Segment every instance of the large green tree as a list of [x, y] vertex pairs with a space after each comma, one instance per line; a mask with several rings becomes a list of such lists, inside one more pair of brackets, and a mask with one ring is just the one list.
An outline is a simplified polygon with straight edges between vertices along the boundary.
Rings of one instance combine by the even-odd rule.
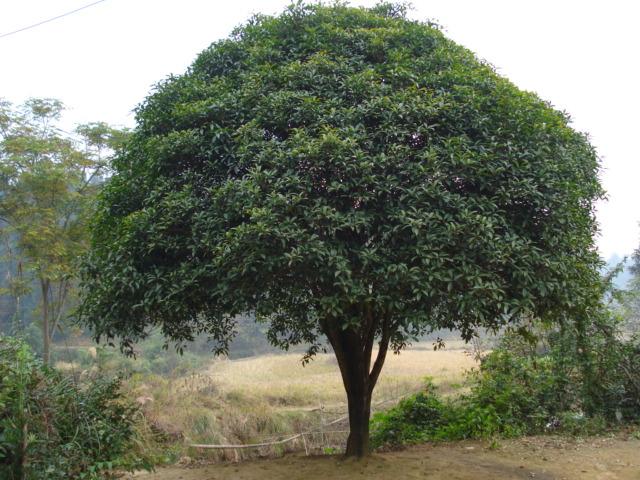
[[16, 315], [21, 314], [20, 299], [29, 293], [35, 282], [39, 292], [44, 362], [49, 362], [51, 342], [55, 332], [59, 330], [73, 296], [77, 268], [76, 261], [87, 246], [89, 212], [108, 166], [108, 156], [123, 140], [125, 133], [102, 123], [92, 123], [79, 126], [73, 135], [58, 129], [57, 123], [63, 110], [62, 102], [54, 99], [30, 99], [17, 109], [6, 101], [0, 102], [0, 233], [4, 241], [4, 265], [7, 270], [3, 276], [1, 294], [14, 298]]
[[347, 394], [350, 426], [347, 455], [367, 454], [371, 396], [389, 348], [398, 351], [417, 334], [433, 328], [458, 329], [467, 340], [480, 328], [497, 328], [525, 317], [559, 319], [578, 304], [597, 277], [593, 236], [595, 228], [593, 203], [602, 193], [597, 178], [598, 158], [585, 137], [570, 127], [568, 117], [531, 93], [522, 92], [466, 49], [448, 40], [436, 26], [407, 19], [402, 5], [382, 4], [372, 9], [296, 4], [277, 17], [258, 16], [200, 54], [185, 74], [162, 81], [137, 111], [137, 127], [123, 154], [114, 162], [115, 174], [102, 194], [93, 231], [93, 244], [83, 272], [83, 316], [98, 338], [118, 339], [126, 350], [155, 327], [179, 344], [204, 331], [214, 338], [223, 352], [233, 335], [235, 316], [250, 311], [269, 325], [269, 339], [279, 347], [305, 343], [311, 357], [327, 338], [336, 356]]

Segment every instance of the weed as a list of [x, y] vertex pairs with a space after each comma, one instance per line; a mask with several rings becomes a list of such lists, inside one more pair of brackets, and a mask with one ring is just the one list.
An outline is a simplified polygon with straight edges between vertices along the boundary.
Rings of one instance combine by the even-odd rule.
[[491, 442], [487, 448], [490, 450], [497, 450], [501, 448], [501, 445], [497, 438], [493, 438], [491, 441]]
[[101, 479], [118, 470], [129, 470], [151, 467], [151, 459], [136, 452], [136, 425], [137, 409], [123, 398], [120, 380], [97, 376], [82, 385], [52, 369], [46, 367], [34, 357], [27, 345], [18, 340], [0, 337], [0, 466], [0, 477], [10, 479], [54, 480], [59, 479]]

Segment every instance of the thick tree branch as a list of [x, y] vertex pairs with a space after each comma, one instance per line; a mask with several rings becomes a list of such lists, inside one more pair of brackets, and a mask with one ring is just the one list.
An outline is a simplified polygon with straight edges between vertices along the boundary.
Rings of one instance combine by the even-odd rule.
[[388, 316], [383, 323], [381, 341], [380, 339], [378, 353], [372, 369], [369, 375], [369, 391], [372, 392], [376, 384], [385, 361], [391, 335], [390, 322]]
[[371, 307], [368, 304], [365, 309], [365, 326], [363, 329], [363, 351], [366, 364], [366, 372], [369, 372], [373, 347], [377, 328], [378, 328], [378, 322], [372, 311]]
[[347, 376], [348, 360], [340, 338], [340, 335], [336, 326], [332, 324], [331, 320], [320, 320], [320, 325], [322, 330], [332, 347], [338, 363], [346, 392], [350, 393], [350, 387], [347, 381]]

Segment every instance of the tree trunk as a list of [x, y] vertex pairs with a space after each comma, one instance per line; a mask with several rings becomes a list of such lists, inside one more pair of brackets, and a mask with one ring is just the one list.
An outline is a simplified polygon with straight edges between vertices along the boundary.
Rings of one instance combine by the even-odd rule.
[[346, 456], [361, 457], [368, 455], [370, 453], [369, 442], [369, 424], [371, 409], [371, 395], [367, 391], [358, 391], [357, 394], [348, 394], [348, 402], [349, 422], [350, 432], [348, 438], [345, 452]]
[[373, 345], [378, 324], [373, 318], [365, 318], [359, 330], [349, 329], [342, 329], [327, 322], [323, 322], [323, 329], [332, 346], [337, 359], [347, 396], [350, 432], [347, 442], [345, 454], [349, 457], [364, 457], [370, 453], [369, 442], [369, 425], [372, 393], [385, 360], [389, 342], [389, 333], [388, 322], [384, 320], [378, 354], [372, 368], [371, 363]]
[[50, 362], [50, 345], [51, 341], [49, 323], [49, 286], [47, 280], [41, 279], [42, 299], [42, 316], [43, 324], [42, 322], [43, 342], [43, 363], [48, 366]]

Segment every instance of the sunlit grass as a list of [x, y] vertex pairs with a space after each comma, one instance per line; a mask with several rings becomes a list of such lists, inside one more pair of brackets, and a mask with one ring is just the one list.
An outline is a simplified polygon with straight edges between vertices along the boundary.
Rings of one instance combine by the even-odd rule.
[[[338, 405], [345, 403], [345, 394], [337, 363], [333, 354], [319, 354], [307, 366], [301, 363], [301, 354], [292, 354], [270, 355], [232, 361], [228, 360], [215, 360], [205, 372], [223, 393], [262, 398], [272, 405], [288, 407], [297, 406]], [[397, 355], [389, 353], [385, 365], [374, 394], [374, 402], [396, 397], [416, 391], [424, 385], [426, 376], [430, 378], [445, 391], [452, 385], [460, 384], [463, 380], [464, 372], [477, 364], [470, 355], [466, 354], [463, 350], [449, 348], [434, 352], [430, 345], [420, 344], [418, 346], [404, 351]]]
[[[268, 438], [317, 429], [319, 425], [338, 418], [346, 412], [346, 398], [337, 363], [333, 354], [318, 354], [310, 364], [302, 366], [300, 353], [276, 354], [237, 360], [216, 359], [201, 371], [185, 377], [166, 378], [156, 375], [138, 375], [130, 380], [131, 395], [141, 401], [147, 422], [166, 437], [167, 441], [184, 449], [190, 443], [240, 444], [258, 442]], [[374, 394], [374, 409], [388, 408], [401, 396], [416, 392], [425, 386], [425, 378], [430, 378], [444, 394], [456, 393], [464, 382], [464, 372], [477, 365], [473, 357], [458, 344], [448, 345], [447, 349], [434, 351], [431, 344], [419, 344], [397, 355], [389, 354]], [[221, 450], [206, 455], [225, 455]], [[390, 399], [389, 403], [379, 404]], [[191, 452], [199, 455], [203, 452]]]

